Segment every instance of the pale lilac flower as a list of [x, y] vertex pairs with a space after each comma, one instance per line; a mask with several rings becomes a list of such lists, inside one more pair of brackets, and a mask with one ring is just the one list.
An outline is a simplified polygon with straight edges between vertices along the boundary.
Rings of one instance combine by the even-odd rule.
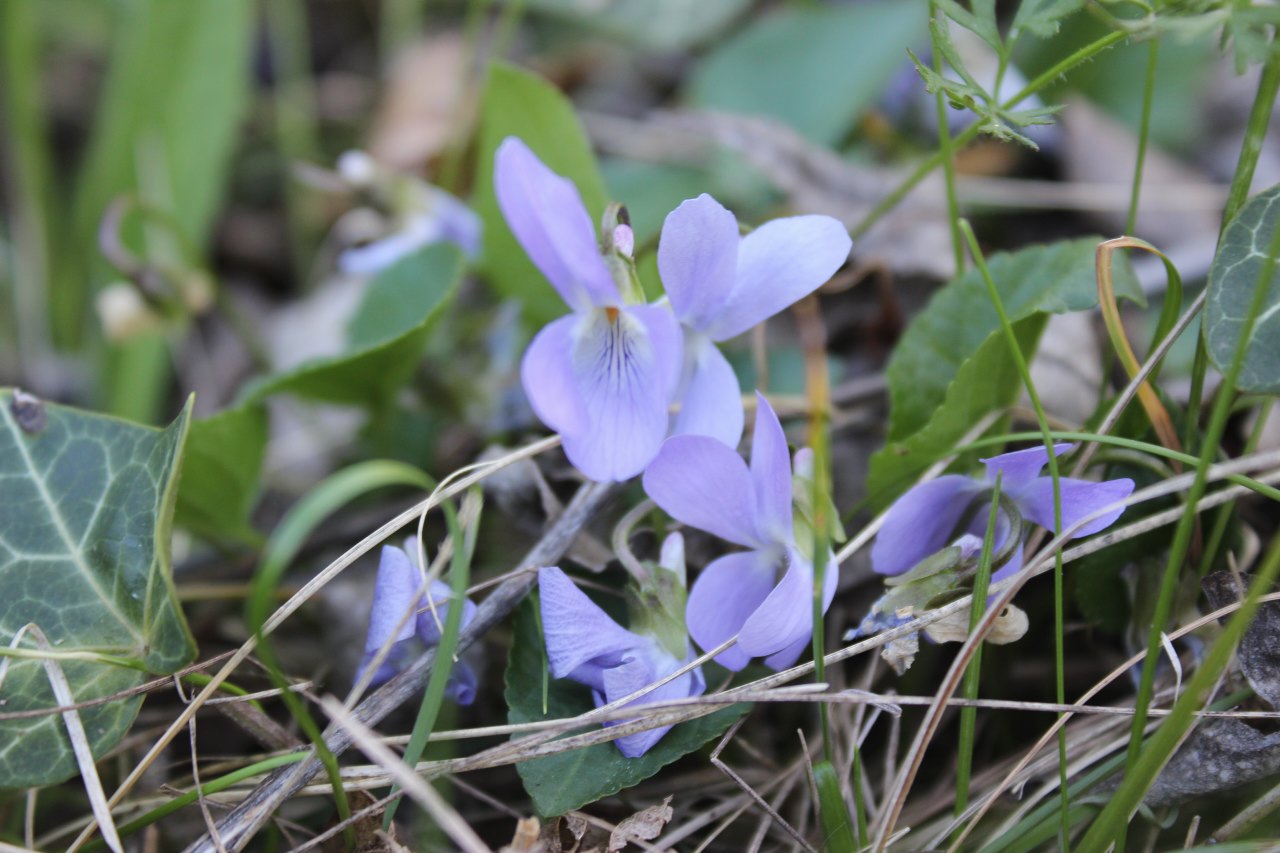
[[[740, 671], [752, 657], [763, 657], [765, 665], [777, 670], [790, 666], [810, 643], [813, 627], [813, 560], [797, 545], [792, 503], [792, 468], [786, 440], [777, 415], [760, 394], [750, 465], [721, 440], [702, 435], [677, 435], [668, 439], [642, 478], [647, 495], [674, 519], [750, 549], [718, 558], [704, 569], [692, 586], [685, 614], [690, 634], [699, 647], [708, 651], [737, 635], [737, 643], [715, 657], [719, 664]], [[839, 572], [833, 555], [828, 555], [824, 576], [823, 603], [824, 612], [835, 594]]]
[[[1039, 446], [982, 460], [986, 466], [985, 481], [956, 474], [946, 475], [912, 488], [889, 509], [871, 552], [872, 569], [883, 575], [900, 575], [967, 533], [981, 540], [986, 531], [991, 490], [999, 473], [1002, 494], [1024, 519], [1054, 531], [1054, 494], [1052, 477], [1040, 475], [1049, 458], [1045, 447]], [[1126, 478], [1097, 482], [1063, 477], [1059, 479], [1062, 520], [1065, 528], [1126, 497], [1134, 490], [1134, 482]], [[1072, 534], [1072, 539], [1097, 533], [1114, 523], [1125, 510], [1120, 506], [1084, 524]], [[1008, 562], [992, 575], [993, 582], [1015, 574], [1022, 567], [1022, 549], [1015, 547]], [[1011, 527], [1007, 513], [1001, 509], [997, 517], [993, 550], [1002, 549]], [[1070, 450], [1073, 445], [1060, 443], [1053, 448], [1056, 456]]]
[[[596, 707], [616, 701], [662, 679], [694, 658], [682, 633], [680, 642], [685, 646], [683, 656], [678, 657], [655, 637], [635, 633], [620, 626], [592, 601], [557, 567], [540, 568], [538, 576], [541, 613], [549, 670], [554, 678], [568, 678], [590, 687]], [[675, 678], [632, 703], [637, 706], [701, 695], [705, 690], [705, 679], [698, 667]], [[671, 727], [664, 726], [615, 739], [618, 748], [626, 757], [638, 757], [650, 749]], [[607, 721], [606, 726], [619, 724]]]
[[601, 251], [593, 224], [573, 183], [549, 170], [522, 141], [511, 136], [500, 145], [495, 156], [495, 192], [506, 221], [525, 252], [574, 312], [542, 328], [529, 346], [522, 364], [522, 382], [535, 413], [550, 428], [560, 433], [568, 460], [594, 481], [625, 480], [639, 473], [653, 457], [668, 431], [668, 406], [677, 382], [682, 348], [680, 327], [666, 306], [626, 304]]
[[817, 289], [847, 260], [851, 246], [849, 235], [836, 219], [818, 214], [774, 219], [742, 237], [735, 216], [707, 193], [684, 202], [665, 218], [658, 249], [658, 268], [671, 306], [684, 328], [685, 348], [678, 397], [682, 404], [672, 432], [708, 435], [736, 448], [742, 434], [744, 420], [740, 388], [732, 368], [715, 345], [748, 331]]
[[414, 176], [395, 173], [381, 166], [364, 151], [347, 151], [338, 160], [338, 172], [353, 188], [367, 190], [386, 204], [391, 227], [389, 232], [378, 239], [343, 251], [338, 258], [339, 269], [348, 274], [371, 275], [427, 245], [439, 242], [453, 242], [472, 258], [479, 254], [482, 228], [479, 218], [461, 201], [449, 193]]
[[[428, 588], [430, 599], [423, 595], [424, 576], [406, 551], [394, 546], [383, 546], [376, 580], [364, 655], [356, 676], [357, 681], [384, 645], [391, 644], [383, 663], [373, 675], [370, 684], [376, 686], [389, 680], [406, 667], [426, 648], [438, 645], [453, 597], [449, 585], [434, 580]], [[465, 660], [459, 660], [452, 667], [445, 694], [460, 705], [469, 705], [474, 701], [478, 680], [477, 674]], [[476, 605], [464, 598], [461, 628], [465, 628], [475, 616]]]

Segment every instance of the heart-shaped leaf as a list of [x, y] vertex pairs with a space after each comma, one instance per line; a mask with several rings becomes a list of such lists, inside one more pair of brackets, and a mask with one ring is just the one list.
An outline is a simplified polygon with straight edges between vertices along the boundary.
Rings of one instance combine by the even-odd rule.
[[[34, 623], [51, 642], [77, 703], [91, 702], [138, 686], [147, 673], [171, 673], [194, 658], [195, 648], [175, 595], [170, 573], [170, 527], [174, 509], [177, 475], [188, 430], [190, 403], [168, 429], [160, 430], [56, 405], [46, 405], [20, 392], [0, 390], [0, 646], [7, 649], [24, 626]], [[60, 714], [0, 717], [0, 789], [52, 785], [76, 774], [77, 767]], [[0, 690], [0, 715], [57, 707], [41, 660], [13, 658]], [[95, 756], [119, 742], [135, 716], [142, 697], [133, 696], [82, 708], [79, 712]], [[94, 659], [94, 654], [127, 660], [130, 667]], [[38, 648], [29, 633], [18, 646], [26, 651]]]

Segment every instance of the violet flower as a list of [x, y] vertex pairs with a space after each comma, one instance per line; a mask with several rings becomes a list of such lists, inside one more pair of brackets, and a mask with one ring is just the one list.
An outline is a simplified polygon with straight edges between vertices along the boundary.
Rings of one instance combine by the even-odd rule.
[[[693, 658], [685, 632], [679, 631], [677, 653], [654, 635], [633, 632], [620, 626], [573, 584], [559, 567], [540, 568], [538, 575], [542, 622], [549, 668], [553, 677], [571, 679], [590, 687], [596, 707], [616, 701], [664, 678]], [[705, 691], [705, 680], [699, 666], [673, 679], [630, 704], [637, 706], [700, 695]], [[631, 759], [648, 751], [672, 726], [663, 726], [617, 738], [615, 742], [621, 753]], [[618, 725], [620, 721], [610, 721], [605, 726]]]
[[[714, 658], [729, 670], [741, 670], [752, 657], [763, 657], [765, 665], [777, 671], [793, 664], [810, 642], [813, 628], [813, 559], [797, 545], [792, 500], [792, 470], [786, 439], [777, 415], [760, 393], [749, 468], [737, 452], [718, 439], [699, 435], [677, 435], [667, 440], [643, 477], [646, 493], [671, 517], [751, 550], [726, 555], [707, 565], [692, 586], [685, 613], [690, 634], [699, 647], [709, 651], [737, 635], [737, 643]], [[838, 568], [833, 555], [828, 556], [824, 575], [823, 608], [829, 607], [837, 586]]]
[[439, 242], [453, 242], [470, 258], [476, 257], [480, 250], [482, 227], [479, 219], [467, 205], [449, 193], [416, 177], [397, 173], [380, 165], [364, 151], [348, 151], [338, 159], [338, 172], [351, 187], [371, 193], [387, 207], [390, 231], [370, 242], [344, 250], [338, 258], [338, 266], [344, 273], [371, 276], [424, 246]]
[[[372, 687], [389, 680], [406, 667], [426, 648], [438, 645], [453, 595], [449, 586], [439, 581], [432, 581], [429, 587], [430, 599], [422, 594], [424, 576], [406, 550], [388, 545], [383, 547], [376, 579], [364, 655], [356, 675], [357, 682], [385, 644], [391, 643], [388, 653], [370, 681]], [[446, 687], [446, 696], [461, 705], [469, 705], [474, 701], [478, 680], [475, 670], [463, 659], [453, 665]], [[465, 629], [475, 616], [476, 604], [464, 598], [461, 628]], [[405, 619], [410, 610], [415, 611]]]
[[[1040, 475], [1049, 458], [1045, 447], [1039, 446], [982, 460], [986, 465], [985, 481], [956, 474], [946, 475], [911, 488], [889, 510], [871, 551], [872, 570], [885, 575], [900, 575], [967, 533], [982, 539], [986, 532], [991, 489], [1000, 473], [1002, 498], [1007, 499], [1006, 508], [998, 512], [993, 550], [1002, 550], [1011, 528], [1008, 506], [1031, 522], [1055, 531], [1054, 494], [1052, 477]], [[1062, 522], [1066, 528], [1127, 497], [1134, 490], [1134, 482], [1126, 478], [1097, 482], [1059, 477]], [[1073, 539], [1099, 532], [1114, 523], [1125, 510], [1120, 506], [1088, 522], [1071, 534]], [[991, 575], [994, 582], [1015, 574], [1022, 567], [1022, 550], [1015, 546], [1008, 561]], [[1060, 443], [1053, 448], [1056, 456], [1070, 450], [1073, 445]]]
[[510, 229], [533, 262], [574, 312], [549, 324], [534, 337], [522, 362], [522, 382], [535, 413], [547, 426], [561, 434], [567, 457], [585, 476], [598, 481], [625, 480], [639, 473], [655, 454], [667, 432], [669, 404], [678, 378], [681, 348], [680, 326], [666, 307], [643, 305], [637, 288], [627, 288], [630, 300], [624, 298], [597, 241], [593, 224], [573, 183], [549, 170], [521, 140], [509, 136], [495, 154], [495, 193]]
[[684, 329], [685, 351], [677, 398], [683, 402], [672, 432], [709, 435], [736, 449], [743, 432], [744, 417], [739, 385], [731, 366], [715, 345], [747, 331], [817, 289], [847, 260], [852, 243], [843, 225], [833, 217], [818, 215], [797, 216], [773, 220], [741, 237], [736, 217], [708, 194], [685, 201], [665, 218], [658, 250], [658, 267], [669, 301]]

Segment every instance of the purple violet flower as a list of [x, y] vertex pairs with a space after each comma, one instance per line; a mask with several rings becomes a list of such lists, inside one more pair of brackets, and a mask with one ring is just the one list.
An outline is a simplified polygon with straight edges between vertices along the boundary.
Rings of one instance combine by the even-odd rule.
[[522, 140], [509, 136], [495, 154], [495, 188], [497, 200], [511, 230], [532, 261], [574, 312], [549, 324], [533, 338], [522, 363], [522, 383], [535, 413], [547, 426], [561, 434], [567, 457], [584, 475], [598, 481], [625, 480], [639, 473], [656, 453], [668, 429], [668, 406], [677, 383], [682, 347], [680, 327], [667, 307], [635, 304], [643, 299], [625, 301], [597, 240], [593, 224], [573, 183], [548, 169]]
[[[388, 653], [370, 681], [370, 686], [377, 686], [389, 680], [410, 664], [423, 648], [439, 645], [453, 594], [449, 586], [439, 581], [430, 582], [430, 601], [422, 593], [425, 577], [406, 550], [388, 545], [383, 547], [376, 579], [364, 654], [356, 675], [357, 682], [383, 646], [390, 644]], [[459, 705], [470, 705], [475, 699], [478, 677], [474, 669], [464, 660], [458, 660], [452, 668], [445, 694]], [[465, 629], [475, 616], [476, 604], [464, 598], [461, 628]], [[412, 610], [415, 614], [405, 617]]]
[[[590, 687], [596, 707], [616, 701], [664, 678], [694, 657], [684, 639], [684, 658], [678, 658], [655, 637], [635, 633], [620, 626], [573, 584], [560, 568], [548, 567], [539, 570], [538, 577], [542, 621], [549, 668], [553, 677], [571, 679]], [[706, 687], [701, 668], [697, 666], [631, 704], [641, 705], [701, 695]], [[630, 758], [642, 756], [672, 727], [664, 726], [618, 738], [615, 742], [620, 752]], [[614, 720], [605, 726], [620, 724]], [[664, 558], [669, 549], [664, 546]]]
[[817, 289], [847, 260], [852, 242], [843, 225], [833, 217], [818, 215], [794, 216], [768, 222], [742, 237], [735, 216], [707, 193], [684, 202], [665, 218], [658, 250], [658, 268], [671, 305], [684, 330], [685, 350], [677, 398], [683, 402], [672, 432], [708, 435], [736, 449], [742, 435], [744, 420], [740, 388], [732, 367], [714, 344], [742, 334]]
[[[642, 478], [647, 495], [673, 518], [749, 549], [716, 559], [703, 570], [691, 588], [685, 614], [691, 638], [705, 651], [715, 648], [736, 635], [739, 641], [714, 659], [729, 670], [741, 670], [752, 657], [763, 657], [765, 665], [777, 671], [794, 664], [811, 640], [813, 625], [813, 560], [797, 546], [792, 501], [792, 468], [786, 440], [779, 420], [764, 396], [757, 393], [758, 407], [749, 468], [740, 455], [718, 439], [699, 435], [677, 435], [667, 440]], [[838, 567], [830, 554], [824, 575], [823, 608], [829, 607], [838, 583]]]
[[[872, 569], [883, 575], [899, 575], [968, 533], [981, 540], [986, 532], [990, 491], [1000, 473], [1002, 494], [1025, 519], [1054, 531], [1054, 494], [1052, 477], [1040, 475], [1049, 458], [1043, 445], [982, 460], [986, 465], [985, 481], [954, 473], [910, 488], [889, 510], [871, 551]], [[1097, 482], [1061, 477], [1059, 481], [1063, 525], [1068, 527], [1104, 508], [1126, 498], [1134, 489], [1134, 481], [1126, 478]], [[1120, 506], [1090, 521], [1072, 534], [1074, 539], [1107, 529], [1125, 510]], [[1023, 566], [1021, 548], [1015, 548], [1009, 561], [992, 574], [992, 582], [1014, 575]], [[998, 512], [993, 549], [1003, 548], [1011, 526], [1005, 511]], [[1055, 456], [1073, 448], [1069, 443], [1054, 445]]]

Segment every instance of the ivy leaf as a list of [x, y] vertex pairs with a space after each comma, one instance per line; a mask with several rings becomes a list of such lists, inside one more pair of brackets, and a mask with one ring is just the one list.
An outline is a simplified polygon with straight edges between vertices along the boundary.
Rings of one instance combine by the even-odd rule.
[[313, 359], [291, 370], [250, 383], [241, 394], [242, 403], [253, 403], [275, 393], [291, 393], [311, 399], [379, 408], [385, 406], [412, 375], [423, 352], [433, 326], [457, 288], [464, 266], [464, 256], [455, 245], [439, 242], [406, 256], [376, 275], [363, 302], [348, 326], [347, 351], [339, 355]]
[[[516, 767], [538, 813], [544, 817], [561, 815], [632, 786], [652, 776], [663, 767], [717, 737], [750, 708], [741, 703], [673, 727], [646, 755], [635, 758], [624, 757], [612, 742], [520, 762]], [[546, 673], [544, 645], [533, 604], [527, 601], [517, 616], [506, 674], [506, 697], [509, 723], [515, 724], [572, 717], [593, 709], [589, 688], [564, 680], [551, 680], [547, 687], [546, 713], [543, 709], [543, 680]]]
[[[972, 269], [940, 289], [904, 333], [886, 370], [891, 404], [887, 446], [872, 457], [867, 489], [873, 506], [885, 507], [929, 464], [952, 450], [961, 437], [987, 413], [1013, 403], [1020, 388], [1020, 379], [1010, 357], [996, 313], [978, 270]], [[1024, 354], [1033, 353], [1048, 314], [1090, 309], [1098, 304], [1093, 255], [1099, 238], [1082, 238], [993, 255], [988, 265]], [[1116, 294], [1141, 304], [1141, 291], [1127, 264], [1115, 267]]]
[[520, 299], [530, 322], [538, 326], [566, 313], [566, 305], [529, 259], [506, 224], [495, 195], [493, 170], [495, 150], [507, 136], [519, 136], [551, 170], [570, 179], [576, 186], [591, 217], [598, 222], [606, 204], [605, 188], [589, 143], [568, 99], [549, 82], [511, 65], [496, 62], [490, 66], [488, 82], [481, 103], [481, 119], [478, 149], [475, 208], [484, 225], [482, 267], [487, 280], [503, 297]]
[[[77, 702], [87, 702], [138, 686], [147, 673], [172, 673], [192, 659], [196, 651], [173, 588], [170, 571], [170, 535], [178, 472], [189, 425], [190, 403], [167, 429], [159, 430], [61, 406], [46, 405], [11, 389], [0, 390], [0, 647], [8, 647], [22, 627], [34, 622], [59, 652], [95, 653], [128, 660], [132, 667], [95, 660], [59, 660]], [[0, 789], [34, 787], [58, 783], [79, 772], [59, 714], [0, 720]], [[58, 707], [40, 660], [13, 658], [0, 693], [5, 713]], [[137, 713], [140, 695], [83, 708], [80, 714], [95, 756], [103, 754], [122, 738]], [[23, 639], [21, 647], [36, 648], [33, 640]]]
[[[1263, 272], [1275, 230], [1280, 224], [1280, 184], [1250, 199], [1226, 228], [1209, 274], [1203, 333], [1208, 353], [1216, 368], [1225, 373], [1232, 361], [1256, 287]], [[1238, 381], [1239, 390], [1263, 394], [1280, 392], [1280, 265], [1273, 271], [1267, 295], [1246, 346], [1244, 362]]]

